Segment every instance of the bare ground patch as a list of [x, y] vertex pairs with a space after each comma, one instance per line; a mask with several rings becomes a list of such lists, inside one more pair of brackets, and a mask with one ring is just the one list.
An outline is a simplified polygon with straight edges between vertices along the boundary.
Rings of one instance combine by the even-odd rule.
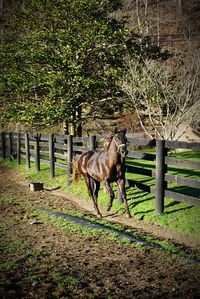
[[[32, 207], [40, 207], [60, 209], [62, 208], [87, 212], [92, 208], [88, 202], [84, 207], [77, 199], [53, 192], [30, 192], [26, 183], [15, 170], [8, 169], [1, 164], [0, 181], [1, 235], [1, 251], [0, 294], [1, 298], [176, 298], [198, 298], [200, 294], [199, 282], [200, 278], [199, 266], [190, 264], [186, 260], [155, 250], [140, 250], [130, 245], [126, 245], [110, 240], [105, 236], [94, 236], [71, 231], [67, 229], [63, 230], [57, 226], [44, 221], [40, 221], [31, 216]], [[135, 219], [127, 220], [123, 215], [113, 219], [129, 225], [131, 220], [135, 226]], [[153, 233], [153, 229], [138, 221], [136, 226]], [[159, 227], [155, 227], [155, 234], [164, 236], [164, 230], [158, 233]]]

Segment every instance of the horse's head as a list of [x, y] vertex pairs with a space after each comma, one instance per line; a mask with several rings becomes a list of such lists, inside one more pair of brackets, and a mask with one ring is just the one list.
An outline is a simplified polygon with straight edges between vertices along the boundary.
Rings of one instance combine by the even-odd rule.
[[120, 153], [123, 157], [127, 155], [128, 154], [127, 145], [128, 141], [126, 135], [126, 129], [118, 131], [115, 130], [115, 133], [113, 135], [113, 140], [116, 146], [118, 153]]

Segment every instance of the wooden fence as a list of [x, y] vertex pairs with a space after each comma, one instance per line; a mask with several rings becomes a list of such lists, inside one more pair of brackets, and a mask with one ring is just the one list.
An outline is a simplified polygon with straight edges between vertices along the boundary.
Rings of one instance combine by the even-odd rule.
[[[179, 169], [192, 170], [200, 170], [200, 162], [184, 161], [169, 156], [168, 153], [171, 148], [175, 149], [179, 148], [184, 149], [190, 149], [200, 151], [200, 143], [196, 142], [183, 142], [159, 140], [151, 140], [136, 138], [132, 135], [128, 135], [129, 145], [129, 153], [126, 160], [126, 165], [127, 173], [137, 174], [154, 179], [154, 183], [150, 185], [142, 183], [138, 180], [126, 179], [126, 184], [131, 187], [136, 187], [144, 191], [155, 194], [155, 208], [157, 213], [160, 214], [164, 212], [164, 197], [170, 198], [180, 202], [185, 202], [191, 205], [200, 206], [200, 181], [185, 177], [179, 174], [171, 174], [169, 170], [174, 166]], [[26, 159], [26, 168], [29, 169], [31, 165], [30, 162], [34, 160], [36, 172], [40, 171], [40, 162], [47, 163], [50, 165], [50, 176], [52, 179], [55, 175], [55, 167], [66, 169], [67, 176], [66, 181], [67, 186], [71, 184], [72, 163], [72, 159], [74, 155], [87, 151], [89, 149], [96, 149], [97, 151], [101, 149], [104, 136], [74, 137], [71, 135], [55, 135], [51, 134], [47, 136], [39, 134], [33, 135], [26, 133], [20, 133], [2, 132], [0, 138], [0, 156], [4, 159], [8, 158], [12, 160], [16, 158], [20, 165], [22, 157]], [[151, 168], [138, 165], [138, 161], [142, 160], [153, 161]], [[186, 194], [180, 191], [180, 188], [190, 190], [195, 190], [194, 195]], [[148, 148], [155, 148], [155, 154], [148, 153]], [[177, 189], [169, 187], [171, 183], [176, 183]], [[145, 149], [142, 151], [137, 149], [139, 148]], [[119, 198], [120, 201], [120, 193]]]

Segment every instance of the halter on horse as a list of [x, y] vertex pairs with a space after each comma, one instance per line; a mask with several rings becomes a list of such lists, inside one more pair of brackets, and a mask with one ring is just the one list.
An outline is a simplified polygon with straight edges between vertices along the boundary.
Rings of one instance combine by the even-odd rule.
[[[126, 197], [125, 186], [125, 169], [124, 165], [121, 160], [121, 156], [125, 156], [127, 153], [127, 145], [126, 130], [121, 130], [110, 135], [106, 138], [106, 142], [107, 148], [101, 152], [97, 152], [92, 150], [87, 151], [74, 160], [73, 174], [73, 182], [76, 182], [81, 174], [84, 177], [89, 195], [93, 198], [94, 207], [96, 211], [98, 216], [102, 217], [98, 207], [97, 200], [100, 187], [100, 182], [102, 182], [106, 190], [106, 191], [110, 193], [110, 202], [107, 211], [111, 209], [114, 197], [114, 193], [111, 186], [111, 182], [117, 182], [120, 191], [125, 205], [126, 213], [129, 218], [131, 217], [128, 206]], [[94, 188], [91, 187], [91, 181], [93, 181]]]

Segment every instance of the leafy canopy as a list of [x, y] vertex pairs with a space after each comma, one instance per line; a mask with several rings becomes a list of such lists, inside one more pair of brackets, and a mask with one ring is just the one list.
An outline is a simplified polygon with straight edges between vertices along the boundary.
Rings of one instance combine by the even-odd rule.
[[44, 1], [40, 0], [26, 0], [17, 2], [10, 2], [12, 9], [4, 8], [3, 15], [4, 35], [0, 50], [3, 66], [3, 79], [1, 83], [1, 98], [4, 108], [4, 117], [15, 122], [25, 122], [31, 125], [46, 125], [66, 121], [74, 125], [81, 123], [90, 116], [104, 112], [116, 106], [121, 95], [117, 79], [122, 75], [126, 68], [126, 53], [137, 58], [149, 56], [156, 57], [160, 55], [159, 49], [148, 48], [139, 42], [139, 36], [132, 30], [127, 28], [125, 19], [117, 20], [114, 16], [114, 12], [122, 7], [122, 0], [59, 0]]

